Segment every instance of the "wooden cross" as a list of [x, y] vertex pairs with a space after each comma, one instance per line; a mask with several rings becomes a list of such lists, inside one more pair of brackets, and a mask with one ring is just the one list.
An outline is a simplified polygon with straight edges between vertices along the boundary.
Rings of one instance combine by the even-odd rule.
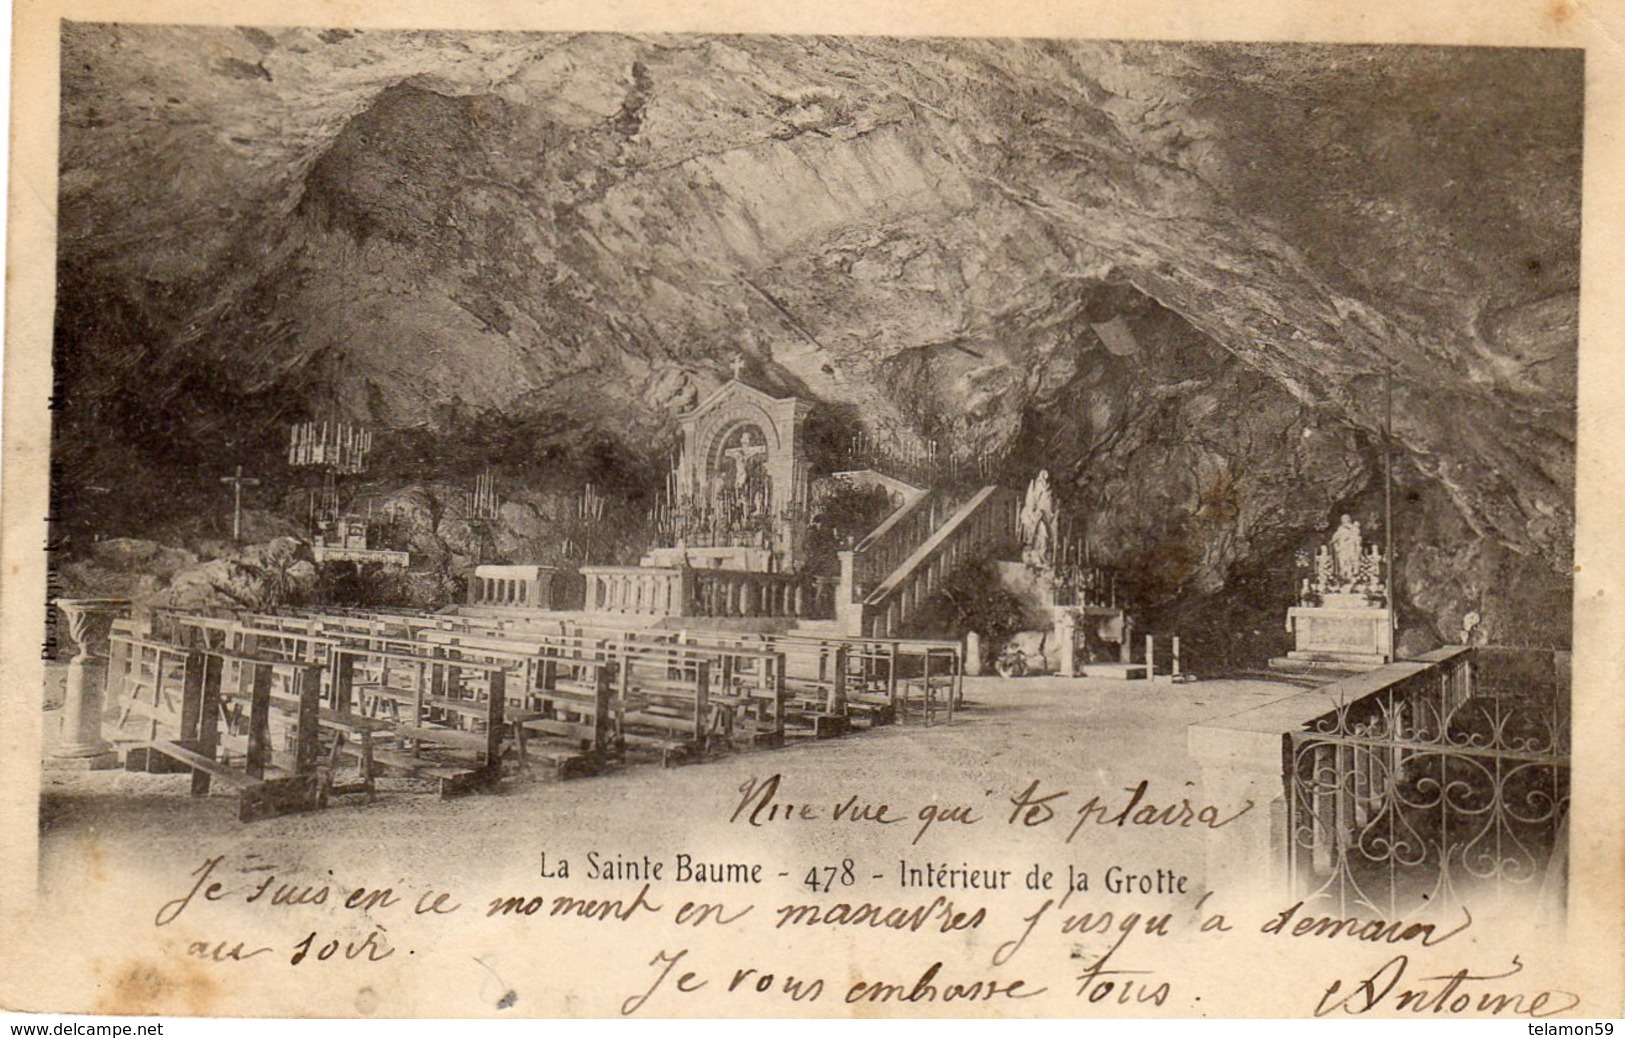
[[220, 478], [222, 483], [229, 483], [234, 486], [233, 543], [240, 543], [241, 537], [242, 493], [244, 486], [252, 487], [258, 485], [260, 481], [255, 478], [245, 478], [243, 474], [242, 465], [237, 465], [234, 476]]

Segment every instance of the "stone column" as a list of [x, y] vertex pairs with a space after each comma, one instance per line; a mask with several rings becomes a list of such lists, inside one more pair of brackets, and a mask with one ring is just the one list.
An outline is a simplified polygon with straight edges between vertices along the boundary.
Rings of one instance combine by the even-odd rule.
[[61, 721], [62, 727], [61, 739], [49, 762], [50, 766], [93, 770], [117, 767], [117, 755], [102, 737], [101, 725], [108, 666], [108, 641], [112, 623], [127, 614], [130, 602], [120, 599], [59, 599], [54, 603], [64, 615], [77, 650], [67, 669], [66, 692]]
[[965, 637], [965, 655], [964, 672], [966, 676], [980, 676], [982, 672], [982, 663], [980, 637], [975, 631], [967, 633]]

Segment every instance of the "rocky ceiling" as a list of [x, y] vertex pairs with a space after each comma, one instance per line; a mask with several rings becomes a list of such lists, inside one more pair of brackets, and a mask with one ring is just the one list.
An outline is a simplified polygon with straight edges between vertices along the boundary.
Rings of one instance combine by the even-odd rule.
[[[547, 416], [653, 451], [680, 406], [719, 383], [739, 352], [760, 382], [856, 407], [881, 434], [908, 439], [934, 414], [966, 450], [996, 450], [1061, 411], [1091, 416], [1133, 388], [1139, 344], [1193, 338], [1266, 385], [1295, 435], [1325, 427], [1368, 447], [1383, 425], [1385, 375], [1392, 371], [1393, 427], [1406, 471], [1452, 502], [1463, 534], [1566, 571], [1572, 536], [1583, 58], [1579, 52], [931, 39], [415, 33], [66, 25], [63, 32], [58, 337], [64, 436], [89, 479], [113, 484], [137, 456], [195, 459], [211, 440], [234, 443], [290, 414], [336, 409], [397, 429], [449, 430], [493, 416]], [[1047, 460], [1082, 484], [1105, 418]], [[1239, 421], [1246, 397], [1219, 397], [1188, 420], [1210, 426]], [[1143, 366], [1174, 387], [1188, 349]], [[1103, 384], [1090, 357], [1123, 369]]]

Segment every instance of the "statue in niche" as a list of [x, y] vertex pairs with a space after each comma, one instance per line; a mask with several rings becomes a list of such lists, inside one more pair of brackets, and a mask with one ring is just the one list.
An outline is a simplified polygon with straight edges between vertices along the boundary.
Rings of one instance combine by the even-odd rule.
[[1361, 526], [1348, 515], [1343, 514], [1337, 529], [1332, 533], [1329, 544], [1335, 570], [1335, 580], [1339, 586], [1351, 588], [1362, 581], [1362, 541]]
[[744, 491], [753, 469], [762, 467], [768, 449], [766, 445], [757, 443], [754, 430], [748, 427], [740, 432], [739, 445], [726, 449], [723, 454], [732, 461], [734, 487], [736, 492]]
[[1023, 546], [1023, 563], [1044, 574], [1053, 572], [1055, 508], [1048, 472], [1043, 470], [1030, 482], [1019, 518], [1019, 525]]

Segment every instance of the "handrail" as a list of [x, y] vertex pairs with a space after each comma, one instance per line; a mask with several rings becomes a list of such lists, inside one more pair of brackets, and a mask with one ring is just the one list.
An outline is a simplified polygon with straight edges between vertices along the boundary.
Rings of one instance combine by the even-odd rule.
[[903, 538], [905, 520], [913, 520], [923, 507], [928, 513], [931, 500], [931, 490], [901, 504], [852, 549], [854, 570], [861, 584], [865, 578], [877, 577], [873, 570], [879, 569], [884, 574], [893, 568], [878, 561], [882, 559], [882, 552], [898, 550], [889, 542]]
[[943, 523], [938, 527], [865, 598], [865, 605], [880, 605], [892, 595], [924, 564], [942, 550], [964, 530], [971, 529], [967, 525], [988, 503], [996, 498], [1000, 488], [994, 484], [982, 488], [963, 504]]
[[1285, 870], [1295, 899], [1373, 908], [1391, 918], [1414, 907], [1417, 894], [1437, 908], [1460, 901], [1449, 863], [1471, 857], [1474, 846], [1497, 848], [1469, 871], [1477, 899], [1506, 897], [1535, 881], [1550, 882], [1549, 864], [1561, 870], [1561, 847], [1569, 803], [1570, 727], [1568, 700], [1555, 662], [1550, 686], [1530, 682], [1539, 670], [1489, 648], [1452, 646], [1423, 655], [1414, 661], [1389, 665], [1318, 691], [1324, 696], [1336, 688], [1330, 711], [1283, 727], [1282, 792], [1286, 807]]

